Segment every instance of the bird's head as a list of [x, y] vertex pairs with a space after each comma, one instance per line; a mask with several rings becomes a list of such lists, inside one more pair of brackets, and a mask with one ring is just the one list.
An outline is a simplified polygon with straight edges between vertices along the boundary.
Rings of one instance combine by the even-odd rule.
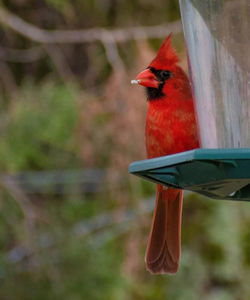
[[130, 81], [133, 84], [139, 84], [147, 88], [146, 89], [148, 100], [160, 99], [166, 94], [168, 87], [168, 83], [176, 76], [175, 72], [177, 64], [179, 60], [174, 48], [171, 44], [171, 33], [165, 40], [161, 46], [156, 56], [146, 69], [140, 73], [138, 75], [135, 80]]

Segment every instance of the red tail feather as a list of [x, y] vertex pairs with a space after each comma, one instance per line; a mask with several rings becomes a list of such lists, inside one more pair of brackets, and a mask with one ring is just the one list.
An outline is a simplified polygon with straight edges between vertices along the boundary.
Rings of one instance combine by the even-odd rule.
[[166, 189], [158, 184], [157, 188], [156, 203], [153, 220], [146, 253], [146, 263], [148, 270], [152, 273], [176, 273], [178, 269], [181, 251], [181, 224], [182, 212], [183, 192], [180, 190], [170, 188]]

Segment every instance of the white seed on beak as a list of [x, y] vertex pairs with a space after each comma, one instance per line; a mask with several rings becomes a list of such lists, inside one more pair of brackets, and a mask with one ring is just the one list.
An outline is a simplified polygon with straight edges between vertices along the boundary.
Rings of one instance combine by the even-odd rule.
[[131, 80], [131, 84], [138, 84], [142, 81], [138, 79], [139, 80]]

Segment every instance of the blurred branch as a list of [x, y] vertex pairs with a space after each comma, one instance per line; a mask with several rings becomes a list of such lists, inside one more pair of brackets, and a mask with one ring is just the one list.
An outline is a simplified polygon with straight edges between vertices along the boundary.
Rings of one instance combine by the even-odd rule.
[[[144, 199], [143, 204], [139, 211], [133, 208], [129, 209], [123, 214], [121, 219], [117, 223], [117, 219], [113, 216], [117, 215], [117, 211], [113, 211], [105, 213], [100, 214], [88, 220], [83, 220], [78, 222], [65, 233], [78, 238], [85, 238], [92, 237], [87, 240], [89, 244], [95, 248], [99, 247], [107, 242], [119, 236], [125, 232], [130, 229], [133, 224], [138, 218], [138, 216], [152, 212], [154, 205], [154, 198], [150, 197], [151, 198]], [[10, 250], [7, 254], [7, 259], [12, 263], [17, 263], [28, 257], [32, 258], [32, 252], [29, 248], [21, 246], [16, 246]], [[39, 236], [39, 245], [41, 250], [46, 249], [57, 246], [61, 246], [66, 240], [48, 233]]]
[[104, 35], [103, 33], [102, 41], [105, 48], [106, 54], [109, 62], [114, 70], [120, 70], [124, 71], [124, 65], [122, 60], [120, 57], [116, 43], [112, 34], [111, 35], [109, 31], [106, 31]]
[[[9, 181], [20, 187], [21, 190], [26, 194], [45, 194], [49, 193], [64, 194], [75, 192], [80, 193], [95, 193], [102, 192], [106, 190], [111, 188], [107, 184], [105, 180], [106, 176], [106, 170], [98, 169], [85, 169], [81, 170], [71, 170], [37, 171], [30, 171], [22, 172], [18, 174], [14, 175], [2, 174], [2, 179], [4, 176], [4, 181], [7, 185]], [[116, 178], [112, 180], [112, 188], [117, 187], [123, 186], [124, 178], [121, 176]]]
[[[73, 78], [73, 74], [62, 53], [56, 46], [51, 47], [49, 44], [69, 43], [88, 43], [100, 41], [104, 45], [107, 57], [108, 60], [114, 70], [118, 70], [122, 72], [124, 69], [124, 65], [122, 60], [120, 57], [116, 43], [123, 42], [133, 39], [137, 40], [151, 38], [164, 38], [170, 31], [174, 34], [181, 32], [182, 29], [180, 21], [169, 23], [165, 25], [138, 27], [108, 30], [101, 28], [97, 28], [78, 30], [45, 30], [37, 27], [29, 23], [18, 16], [1, 7], [0, 10], [0, 23], [10, 28], [25, 37], [34, 41], [46, 44], [44, 47], [54, 63], [61, 77], [65, 80], [69, 78]], [[34, 48], [21, 52], [18, 50], [4, 51], [0, 47], [0, 58], [4, 56], [4, 60], [11, 61], [26, 62], [38, 59], [42, 54], [40, 48]]]
[[10, 94], [11, 94], [17, 90], [17, 85], [15, 81], [15, 79], [10, 68], [6, 62], [0, 60], [0, 71], [1, 69], [0, 75], [0, 79], [2, 80], [5, 90]]
[[14, 62], [27, 63], [36, 61], [40, 59], [44, 56], [44, 52], [42, 48], [43, 47], [38, 46], [23, 50], [8, 48], [4, 47], [0, 47], [0, 60], [2, 60], [10, 62]]
[[56, 68], [62, 79], [66, 82], [69, 80], [72, 80], [74, 77], [74, 75], [70, 68], [69, 64], [67, 63], [66, 59], [61, 50], [58, 46], [45, 44], [44, 47], [44, 48], [50, 57]]
[[[35, 213], [32, 207], [32, 204], [30, 200], [27, 196], [23, 191], [21, 187], [17, 184], [15, 180], [14, 180], [9, 176], [1, 176], [0, 179], [0, 183], [9, 193], [17, 202], [22, 210], [26, 220], [30, 220], [35, 218]], [[29, 222], [32, 223], [34, 222]]]
[[[48, 43], [46, 44], [55, 43], [87, 43], [99, 41], [104, 42], [110, 42], [110, 35], [115, 42], [125, 42], [132, 39], [161, 38], [165, 37], [168, 33], [172, 32], [174, 34], [181, 32], [182, 29], [180, 20], [165, 25], [137, 27], [109, 30], [98, 28], [79, 30], [47, 30], [41, 29], [25, 21], [16, 15], [3, 8], [0, 8], [0, 23], [8, 27], [29, 39], [42, 43]], [[107, 34], [108, 31], [109, 37]]]
[[34, 250], [34, 244], [33, 242], [35, 234], [34, 229], [35, 229], [35, 225], [36, 215], [35, 210], [31, 201], [27, 196], [22, 189], [15, 181], [8, 177], [6, 177], [2, 175], [0, 178], [0, 185], [7, 190], [9, 194], [13, 197], [21, 209], [23, 213], [24, 217], [24, 223], [26, 231], [26, 245], [30, 250]]

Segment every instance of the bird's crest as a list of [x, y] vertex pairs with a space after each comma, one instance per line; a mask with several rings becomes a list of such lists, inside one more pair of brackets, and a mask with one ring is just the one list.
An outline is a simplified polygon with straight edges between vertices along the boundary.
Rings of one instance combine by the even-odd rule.
[[179, 60], [178, 56], [177, 56], [176, 52], [171, 43], [171, 35], [172, 37], [171, 33], [165, 40], [161, 46], [156, 56], [150, 64], [149, 66], [158, 69], [164, 69], [164, 67], [169, 66], [176, 64]]

